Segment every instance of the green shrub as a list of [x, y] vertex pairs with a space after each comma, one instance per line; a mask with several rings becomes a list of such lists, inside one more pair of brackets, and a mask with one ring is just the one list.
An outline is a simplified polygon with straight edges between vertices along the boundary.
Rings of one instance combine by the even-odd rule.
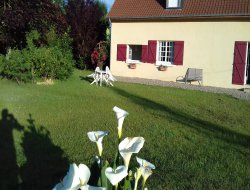
[[7, 78], [10, 79], [16, 80], [18, 83], [23, 82], [27, 82], [31, 80], [32, 80], [31, 67], [30, 62], [26, 61], [28, 59], [27, 55], [26, 50], [20, 51], [22, 50], [13, 50], [9, 49], [7, 54], [3, 60], [2, 58], [2, 76]]
[[3, 66], [5, 57], [4, 56], [0, 54], [0, 75], [1, 77], [3, 70], [3, 68], [4, 64]]
[[0, 58], [0, 62], [2, 66], [0, 66], [0, 74], [4, 77], [10, 79], [15, 80], [19, 83], [33, 81], [41, 79], [61, 79], [59, 80], [67, 79], [72, 73], [73, 69], [74, 61], [70, 46], [71, 41], [72, 41], [66, 33], [60, 36], [55, 33], [54, 29], [51, 29], [46, 37], [47, 43], [49, 45], [37, 47], [35, 44], [35, 42], [40, 40], [40, 34], [35, 30], [30, 32], [26, 36], [27, 47], [21, 50], [9, 50], [8, 54], [4, 57]]
[[63, 80], [61, 79], [66, 79], [72, 74], [73, 68], [72, 61], [71, 63], [67, 56], [62, 52], [60, 48], [56, 47], [40, 47], [42, 48], [37, 48], [32, 56], [32, 62], [34, 66], [34, 75], [38, 78], [45, 78], [58, 79]]
[[40, 36], [37, 35], [37, 31], [32, 31], [28, 34], [26, 39], [28, 45], [27, 49], [32, 53], [30, 54], [31, 64], [34, 68], [34, 76], [37, 78], [45, 78], [58, 79], [63, 80], [61, 79], [66, 79], [72, 74], [74, 62], [72, 51], [70, 45], [72, 41], [70, 37], [65, 33], [61, 35], [56, 34], [55, 30], [52, 27], [46, 36], [47, 46], [37, 48], [34, 44], [34, 41], [39, 39]]

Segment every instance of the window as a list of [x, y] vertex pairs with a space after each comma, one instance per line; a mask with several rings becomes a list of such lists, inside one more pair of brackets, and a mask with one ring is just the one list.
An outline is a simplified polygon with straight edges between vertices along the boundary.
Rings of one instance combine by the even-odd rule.
[[166, 4], [166, 8], [180, 8], [181, 6], [181, 0], [167, 0]]
[[117, 61], [125, 61], [128, 63], [147, 63], [159, 65], [173, 66], [174, 65], [183, 65], [184, 55], [184, 41], [169, 41], [163, 40], [159, 41], [155, 40], [148, 40], [148, 45], [133, 45], [121, 44], [117, 44]]
[[173, 64], [174, 60], [174, 42], [168, 41], [159, 41], [158, 44], [157, 65], [169, 65]]
[[127, 61], [127, 62], [131, 63], [132, 62], [141, 62], [142, 52], [142, 45], [128, 45], [128, 51], [127, 56], [128, 54]]

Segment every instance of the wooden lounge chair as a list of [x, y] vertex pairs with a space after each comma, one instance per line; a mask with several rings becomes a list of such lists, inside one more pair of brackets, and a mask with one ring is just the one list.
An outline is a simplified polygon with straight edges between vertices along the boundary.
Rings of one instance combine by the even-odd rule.
[[202, 85], [203, 81], [203, 69], [192, 68], [188, 68], [186, 73], [185, 76], [179, 76], [176, 78], [176, 82], [185, 82], [185, 84], [188, 83], [192, 84], [190, 83], [196, 81], [200, 84], [198, 85]]

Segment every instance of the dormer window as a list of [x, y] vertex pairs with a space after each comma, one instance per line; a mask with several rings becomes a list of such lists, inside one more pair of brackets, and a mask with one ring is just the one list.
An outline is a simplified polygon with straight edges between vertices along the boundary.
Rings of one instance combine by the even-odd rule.
[[182, 0], [166, 0], [166, 8], [171, 8], [169, 9], [176, 8], [181, 8], [181, 4]]

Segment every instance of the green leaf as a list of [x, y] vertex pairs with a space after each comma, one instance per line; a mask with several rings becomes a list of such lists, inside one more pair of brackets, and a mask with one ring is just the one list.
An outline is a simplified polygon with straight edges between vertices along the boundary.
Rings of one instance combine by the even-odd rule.
[[123, 190], [132, 190], [132, 188], [130, 180], [126, 178], [124, 184], [124, 186]]
[[113, 165], [113, 169], [116, 169], [117, 166], [119, 166], [119, 150], [116, 151], [118, 152], [116, 152], [114, 161]]
[[110, 166], [107, 160], [106, 160], [101, 170], [101, 174], [98, 182], [98, 186], [100, 181], [100, 186], [105, 187], [108, 189], [106, 190], [112, 189], [112, 185], [111, 184], [107, 178], [105, 174], [105, 170]]

